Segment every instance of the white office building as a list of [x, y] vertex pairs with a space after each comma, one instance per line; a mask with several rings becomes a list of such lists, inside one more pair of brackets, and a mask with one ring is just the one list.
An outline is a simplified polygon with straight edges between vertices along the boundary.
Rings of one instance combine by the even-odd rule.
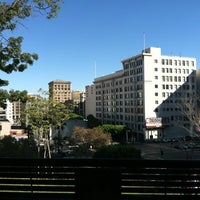
[[13, 104], [8, 100], [6, 100], [6, 108], [4, 108], [0, 107], [0, 120], [8, 120], [12, 125], [13, 123]]
[[[122, 124], [131, 128], [137, 139], [141, 138], [145, 139], [170, 137], [185, 136], [187, 133], [186, 129], [180, 126], [175, 125], [176, 121], [181, 118], [176, 105], [180, 98], [187, 97], [189, 98], [191, 93], [196, 90], [195, 74], [196, 68], [196, 59], [188, 57], [161, 55], [161, 48], [152, 47], [143, 50], [141, 54], [122, 60], [123, 69], [112, 74], [94, 79], [96, 94], [96, 117], [102, 121], [102, 123]], [[190, 126], [187, 124], [182, 124], [185, 126]]]

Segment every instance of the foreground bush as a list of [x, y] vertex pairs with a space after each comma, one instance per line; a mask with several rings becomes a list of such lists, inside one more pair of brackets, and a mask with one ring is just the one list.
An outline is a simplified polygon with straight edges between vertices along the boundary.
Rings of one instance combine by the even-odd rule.
[[123, 158], [138, 159], [142, 159], [141, 152], [140, 150], [135, 148], [134, 146], [130, 145], [111, 145], [107, 146], [104, 146], [98, 149], [97, 150], [94, 155], [94, 158]]
[[0, 157], [17, 158], [36, 158], [37, 156], [37, 147], [35, 142], [32, 138], [28, 139], [21, 139], [17, 141], [16, 139], [10, 136], [5, 136], [4, 138], [0, 140]]

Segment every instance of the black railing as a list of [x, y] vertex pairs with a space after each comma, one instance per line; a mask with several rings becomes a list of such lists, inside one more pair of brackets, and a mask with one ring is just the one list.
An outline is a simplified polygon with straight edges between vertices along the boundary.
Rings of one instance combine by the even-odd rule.
[[0, 199], [26, 200], [30, 199], [39, 200], [103, 200], [153, 199], [157, 199], [161, 200], [166, 199], [197, 199], [200, 195], [200, 161], [196, 160], [181, 160], [177, 161], [173, 160], [126, 160], [118, 159], [114, 160], [108, 159], [0, 159]]

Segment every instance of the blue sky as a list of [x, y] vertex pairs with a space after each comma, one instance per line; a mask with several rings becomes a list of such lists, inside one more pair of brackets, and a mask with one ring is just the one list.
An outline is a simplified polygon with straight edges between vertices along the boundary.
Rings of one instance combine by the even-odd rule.
[[60, 79], [72, 82], [72, 89], [84, 89], [86, 85], [92, 84], [95, 76], [98, 77], [114, 72], [122, 68], [121, 60], [141, 53], [144, 46], [143, 37], [145, 32], [145, 46], [161, 47], [163, 55], [171, 55], [193, 57], [197, 57], [197, 65], [200, 57], [200, 0], [64, 0], [64, 4], [61, 5], [61, 10], [57, 18], [49, 20], [35, 14], [30, 18], [24, 21], [24, 26], [19, 26], [13, 34], [18, 35], [23, 35], [24, 39], [23, 48], [23, 52], [33, 52], [39, 54], [39, 60], [22, 73], [16, 72], [8, 75], [1, 72], [1, 77], [10, 81], [9, 86], [3, 89], [26, 90], [31, 93], [36, 93], [40, 88], [47, 90], [49, 81]]

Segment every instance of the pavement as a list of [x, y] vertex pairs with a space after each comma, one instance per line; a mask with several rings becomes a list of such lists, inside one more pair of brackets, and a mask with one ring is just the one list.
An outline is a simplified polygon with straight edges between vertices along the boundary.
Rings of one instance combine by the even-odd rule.
[[159, 159], [166, 160], [187, 160], [191, 159], [195, 160], [200, 159], [200, 149], [178, 149], [174, 148], [173, 144], [169, 143], [143, 143], [141, 144], [136, 144], [134, 145], [136, 148], [141, 150], [142, 156], [145, 159], [155, 160]]

